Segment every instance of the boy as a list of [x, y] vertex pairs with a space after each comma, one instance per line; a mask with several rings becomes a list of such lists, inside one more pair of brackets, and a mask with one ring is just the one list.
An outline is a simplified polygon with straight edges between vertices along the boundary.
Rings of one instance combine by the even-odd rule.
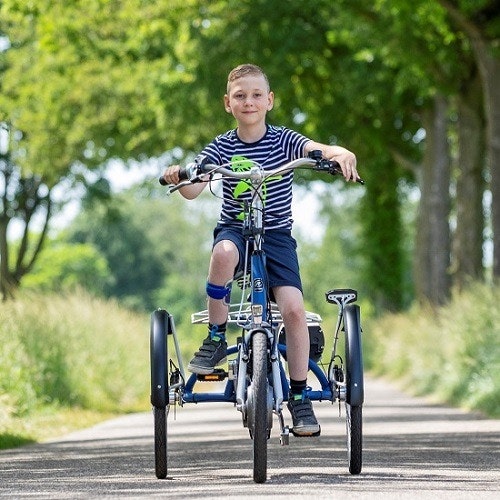
[[[294, 434], [304, 436], [319, 435], [320, 427], [315, 417], [310, 399], [306, 397], [309, 347], [309, 335], [306, 321], [295, 241], [291, 234], [292, 222], [291, 211], [293, 171], [268, 182], [265, 204], [265, 234], [264, 245], [270, 289], [282, 315], [287, 337], [287, 359], [291, 385], [288, 401], [288, 407], [292, 417]], [[254, 160], [266, 169], [273, 169], [293, 159], [306, 156], [311, 150], [321, 150], [324, 157], [338, 161], [346, 179], [355, 181], [358, 177], [355, 154], [341, 147], [317, 143], [287, 128], [267, 125], [266, 114], [273, 108], [274, 98], [266, 75], [259, 67], [252, 64], [242, 64], [229, 73], [224, 104], [226, 111], [236, 118], [237, 128], [216, 137], [202, 152], [211, 164], [222, 164], [236, 158]], [[191, 372], [201, 374], [212, 373], [215, 367], [225, 361], [227, 344], [225, 336], [228, 308], [224, 300], [229, 291], [226, 286], [238, 269], [243, 267], [244, 249], [241, 224], [238, 218], [241, 206], [240, 201], [244, 195], [235, 191], [238, 180], [223, 179], [223, 202], [219, 221], [214, 232], [214, 241], [207, 282], [209, 334], [187, 367]], [[186, 199], [195, 199], [208, 183], [199, 183], [182, 187], [179, 191]], [[163, 177], [166, 183], [179, 184], [179, 165], [167, 167]]]

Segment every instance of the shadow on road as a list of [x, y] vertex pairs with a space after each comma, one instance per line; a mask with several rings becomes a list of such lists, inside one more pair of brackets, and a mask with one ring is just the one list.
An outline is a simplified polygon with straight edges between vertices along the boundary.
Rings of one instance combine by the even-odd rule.
[[415, 494], [420, 497], [471, 498], [478, 492], [481, 499], [500, 496], [499, 477], [500, 421], [490, 420], [407, 397], [381, 383], [374, 383], [367, 388], [370, 396], [364, 409], [364, 439], [363, 472], [357, 477], [348, 473], [345, 439], [345, 420], [338, 417], [338, 407], [325, 402], [315, 407], [322, 426], [322, 435], [318, 438], [290, 438], [290, 446], [280, 447], [276, 419], [268, 450], [268, 481], [261, 486], [252, 482], [252, 443], [237, 411], [230, 405], [188, 405], [178, 411], [175, 419], [169, 417], [168, 446], [169, 473], [167, 480], [157, 480], [154, 475], [152, 415], [148, 414], [126, 416], [71, 435], [59, 441], [0, 452], [0, 496], [48, 498], [77, 498], [169, 495], [178, 498], [253, 497], [329, 497], [347, 493], [360, 498], [377, 498]]

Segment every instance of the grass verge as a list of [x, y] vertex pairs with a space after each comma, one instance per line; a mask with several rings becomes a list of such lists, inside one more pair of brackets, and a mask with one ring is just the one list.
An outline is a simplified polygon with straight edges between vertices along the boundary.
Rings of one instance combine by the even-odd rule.
[[43, 439], [92, 424], [113, 414], [149, 409], [149, 319], [147, 315], [139, 315], [122, 308], [116, 303], [97, 299], [82, 292], [66, 295], [25, 295], [14, 301], [0, 305], [1, 322], [0, 329], [0, 447]]
[[404, 388], [414, 394], [431, 396], [436, 400], [471, 410], [477, 410], [490, 417], [500, 418], [500, 307], [500, 287], [492, 287], [477, 283], [463, 292], [454, 294], [449, 304], [441, 308], [415, 307], [405, 314], [393, 314], [368, 321], [365, 337], [366, 366], [376, 375], [383, 375], [401, 382]]

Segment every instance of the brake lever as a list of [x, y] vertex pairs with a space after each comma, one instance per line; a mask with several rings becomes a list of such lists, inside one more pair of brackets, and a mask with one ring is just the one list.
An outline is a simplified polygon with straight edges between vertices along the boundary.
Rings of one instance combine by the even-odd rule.
[[[322, 158], [319, 163], [316, 169], [320, 171], [328, 171], [329, 174], [334, 175], [343, 175], [343, 173], [339, 163], [334, 160], [329, 160]], [[356, 180], [357, 183], [364, 185], [365, 181], [359, 177]], [[353, 181], [352, 176], [349, 180]]]
[[[167, 191], [167, 195], [170, 195], [183, 187], [188, 185], [192, 185], [193, 183], [193, 181], [189, 180], [185, 180], [187, 181], [183, 181], [175, 185], [169, 185], [169, 187]], [[161, 184], [163, 185], [167, 185], [166, 182], [165, 184]]]

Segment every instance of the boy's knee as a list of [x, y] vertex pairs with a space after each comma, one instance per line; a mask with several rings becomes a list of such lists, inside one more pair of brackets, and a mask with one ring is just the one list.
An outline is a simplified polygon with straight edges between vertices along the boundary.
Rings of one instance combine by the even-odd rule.
[[296, 323], [303, 321], [305, 318], [305, 313], [304, 309], [298, 306], [294, 306], [296, 307], [291, 307], [287, 309], [284, 313], [284, 316], [286, 316], [286, 320], [291, 322]]
[[227, 262], [232, 264], [233, 262], [238, 260], [238, 250], [236, 246], [232, 241], [228, 240], [224, 240], [217, 243], [214, 247], [212, 251], [212, 260], [215, 261], [224, 263]]

